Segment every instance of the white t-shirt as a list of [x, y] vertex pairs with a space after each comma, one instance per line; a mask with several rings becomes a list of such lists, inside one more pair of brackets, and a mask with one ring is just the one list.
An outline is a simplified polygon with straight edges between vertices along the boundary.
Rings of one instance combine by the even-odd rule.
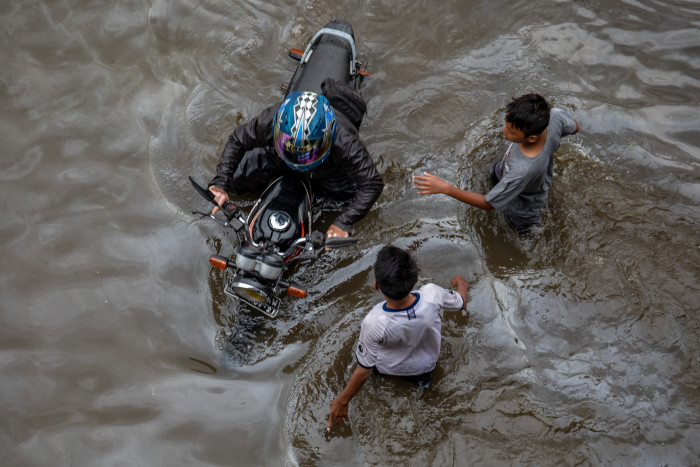
[[387, 308], [385, 302], [375, 305], [362, 322], [359, 340], [356, 353], [358, 364], [365, 368], [376, 368], [380, 373], [401, 376], [411, 376], [418, 375], [431, 371], [435, 368], [439, 356], [441, 341], [441, 320], [439, 314], [440, 309], [452, 311], [460, 310], [464, 305], [464, 301], [460, 294], [433, 284], [428, 284], [413, 292], [417, 299], [410, 307], [398, 310]]

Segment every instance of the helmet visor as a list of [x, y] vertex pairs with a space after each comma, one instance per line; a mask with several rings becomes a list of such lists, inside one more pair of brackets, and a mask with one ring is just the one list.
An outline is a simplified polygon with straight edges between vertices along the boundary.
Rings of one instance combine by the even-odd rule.
[[331, 144], [330, 138], [325, 138], [320, 141], [318, 145], [309, 147], [299, 146], [295, 146], [295, 139], [289, 135], [281, 131], [275, 131], [275, 148], [278, 154], [291, 168], [301, 171], [309, 170], [320, 164], [324, 159], [330, 148]]

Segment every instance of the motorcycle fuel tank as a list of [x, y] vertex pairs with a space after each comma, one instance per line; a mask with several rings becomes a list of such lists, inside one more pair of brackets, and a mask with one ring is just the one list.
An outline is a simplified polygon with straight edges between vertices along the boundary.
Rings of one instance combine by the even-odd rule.
[[311, 221], [311, 193], [308, 183], [304, 177], [289, 174], [280, 177], [269, 185], [258, 201], [249, 215], [249, 223], [250, 235], [254, 243], [258, 244], [262, 242], [273, 243], [278, 246], [281, 251], [287, 250], [296, 239], [306, 236], [310, 231]]

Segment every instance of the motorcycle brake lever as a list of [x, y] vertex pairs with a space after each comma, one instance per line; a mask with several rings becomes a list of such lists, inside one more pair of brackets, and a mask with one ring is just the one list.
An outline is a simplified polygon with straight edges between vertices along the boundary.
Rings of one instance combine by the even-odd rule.
[[196, 210], [192, 210], [192, 214], [197, 214], [206, 217], [214, 218], [215, 220], [215, 216], [210, 213], [207, 213]]
[[192, 213], [200, 215], [204, 217], [207, 217], [215, 221], [215, 222], [223, 227], [226, 227], [230, 224], [227, 222], [225, 222], [218, 218], [214, 215], [210, 213], [207, 213], [196, 210], [192, 210]]
[[[237, 230], [240, 228], [240, 222], [238, 219], [239, 208], [232, 201], [228, 201], [220, 208], [223, 212], [229, 224], [235, 224], [231, 226]], [[216, 201], [213, 193], [200, 184], [191, 176], [188, 177], [192, 185], [199, 194], [205, 199], [215, 206], [219, 207]], [[216, 219], [212, 214], [212, 218]]]

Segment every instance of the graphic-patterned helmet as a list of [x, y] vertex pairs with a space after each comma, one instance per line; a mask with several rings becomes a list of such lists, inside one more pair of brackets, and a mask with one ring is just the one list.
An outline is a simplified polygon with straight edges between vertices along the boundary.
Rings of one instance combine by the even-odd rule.
[[298, 171], [308, 171], [320, 165], [328, 156], [336, 135], [336, 121], [334, 111], [326, 97], [312, 92], [304, 92], [294, 91], [287, 96], [276, 115], [273, 125], [273, 136], [275, 149], [280, 158], [291, 168]]

